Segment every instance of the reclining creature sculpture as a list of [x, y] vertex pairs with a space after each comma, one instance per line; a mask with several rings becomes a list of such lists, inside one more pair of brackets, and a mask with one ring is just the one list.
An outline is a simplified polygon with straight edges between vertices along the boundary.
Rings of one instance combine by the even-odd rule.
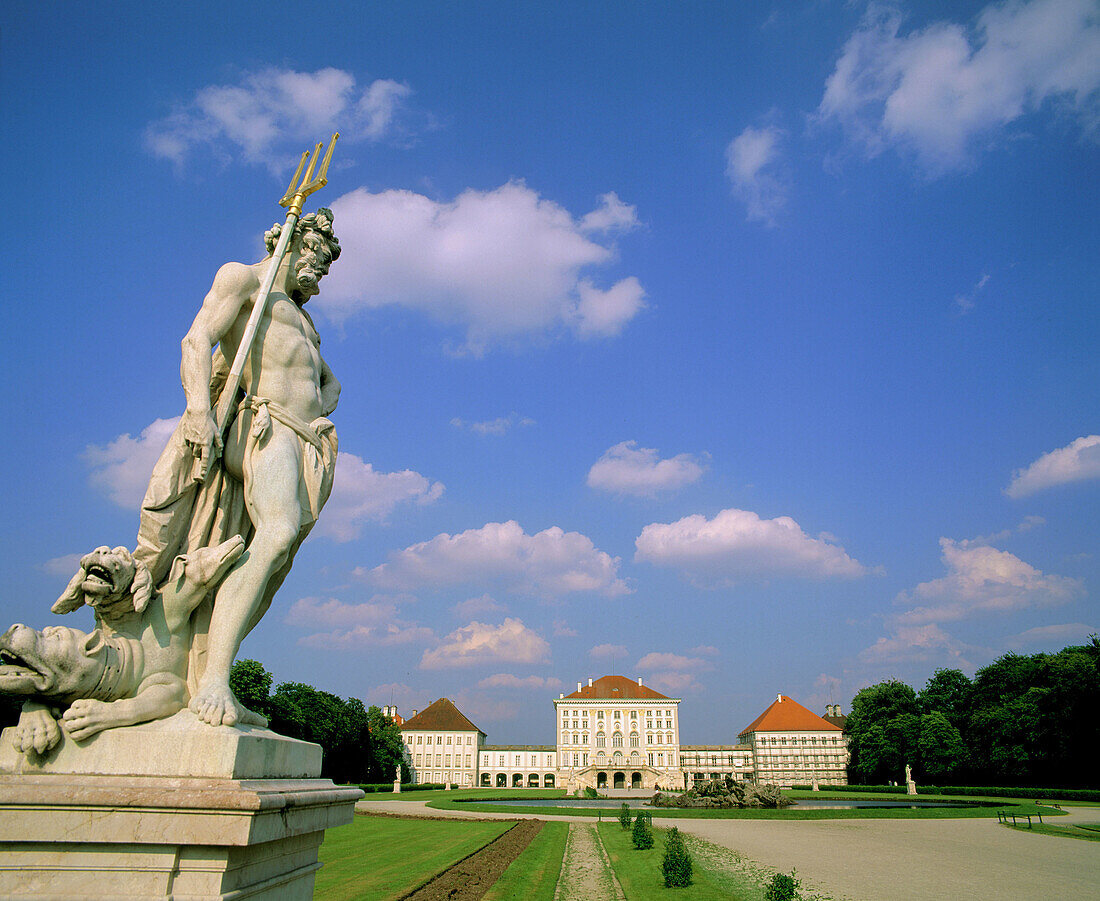
[[65, 614], [87, 603], [95, 608], [97, 628], [90, 633], [57, 625], [38, 631], [16, 623], [0, 639], [0, 692], [27, 697], [12, 741], [18, 751], [44, 753], [61, 742], [61, 729], [78, 742], [107, 729], [171, 716], [189, 703], [187, 683], [192, 614], [244, 552], [244, 539], [237, 535], [220, 544], [177, 557], [165, 583], [154, 592], [126, 548], [99, 548], [82, 558], [81, 567], [52, 609]]

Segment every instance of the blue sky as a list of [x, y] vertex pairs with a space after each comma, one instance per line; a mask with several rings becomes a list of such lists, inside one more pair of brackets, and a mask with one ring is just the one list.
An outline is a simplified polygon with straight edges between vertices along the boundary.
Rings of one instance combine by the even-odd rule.
[[824, 1], [776, 5], [703, 3], [403, 4], [10, 4], [1, 36], [10, 260], [22, 264], [9, 288], [3, 565], [12, 581], [2, 603], [7, 620], [43, 625], [78, 556], [100, 544], [132, 544], [146, 475], [184, 405], [178, 378], [179, 342], [221, 263], [256, 260], [298, 153], [340, 129], [329, 185], [312, 203], [332, 206], [344, 253], [310, 307], [344, 394], [334, 417], [342, 448], [334, 495], [270, 612], [242, 647], [277, 676], [407, 710], [448, 695], [497, 742], [552, 742], [551, 698], [589, 677], [618, 671], [680, 698], [684, 741], [729, 742], [780, 690], [816, 710], [888, 676], [919, 685], [941, 665], [972, 671], [1008, 651], [1056, 650], [1100, 627], [1097, 251], [1100, 198], [1100, 5], [1089, 0], [873, 5]]

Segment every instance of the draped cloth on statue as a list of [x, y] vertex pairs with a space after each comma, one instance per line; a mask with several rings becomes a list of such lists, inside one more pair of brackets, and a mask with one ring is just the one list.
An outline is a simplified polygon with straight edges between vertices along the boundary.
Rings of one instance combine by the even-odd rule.
[[[219, 462], [212, 465], [205, 481], [199, 482], [195, 473], [195, 459], [178, 425], [157, 462], [142, 505], [137, 546], [133, 557], [148, 566], [154, 585], [160, 586], [168, 576], [174, 558], [203, 547], [214, 546], [237, 534], [249, 542], [253, 533], [246, 488], [252, 485], [252, 459], [256, 446], [274, 428], [288, 428], [298, 436], [300, 477], [298, 490], [301, 513], [299, 534], [283, 566], [270, 578], [263, 598], [248, 627], [249, 632], [267, 610], [291, 567], [296, 551], [310, 531], [331, 491], [339, 442], [332, 422], [322, 417], [307, 424], [272, 401], [238, 392], [237, 413], [244, 438], [244, 483], [232, 477]], [[188, 688], [194, 695], [205, 664], [206, 643], [214, 591], [196, 608], [192, 622], [192, 640], [188, 671]], [[215, 408], [226, 374], [216, 370], [211, 383], [211, 409]]]

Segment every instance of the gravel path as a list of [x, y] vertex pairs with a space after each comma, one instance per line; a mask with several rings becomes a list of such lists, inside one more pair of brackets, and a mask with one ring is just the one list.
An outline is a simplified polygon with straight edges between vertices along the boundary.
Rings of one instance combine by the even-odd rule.
[[625, 901], [625, 896], [612, 870], [595, 825], [584, 823], [570, 824], [564, 857], [554, 897], [555, 901]]

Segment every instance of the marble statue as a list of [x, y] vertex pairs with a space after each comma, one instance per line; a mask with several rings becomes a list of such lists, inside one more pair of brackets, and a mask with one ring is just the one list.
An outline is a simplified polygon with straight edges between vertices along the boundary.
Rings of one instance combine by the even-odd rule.
[[289, 210], [284, 224], [277, 223], [264, 235], [268, 256], [254, 264], [228, 263], [221, 267], [182, 343], [180, 373], [187, 408], [156, 465], [143, 501], [136, 549], [101, 547], [82, 557], [78, 571], [51, 609], [64, 614], [88, 604], [94, 611], [97, 627], [92, 633], [13, 626], [0, 645], [0, 691], [28, 698], [13, 741], [18, 751], [43, 753], [60, 742], [60, 728], [79, 742], [105, 729], [168, 717], [187, 706], [200, 721], [212, 725], [266, 725], [266, 719], [242, 706], [229, 687], [229, 673], [243, 638], [264, 615], [331, 492], [337, 455], [337, 436], [329, 416], [337, 405], [341, 386], [320, 354], [320, 338], [305, 307], [341, 250], [328, 208], [302, 216], [303, 199], [325, 185], [335, 134], [315, 179], [313, 173], [323, 145], [318, 143], [304, 177], [305, 153], [281, 204]]

